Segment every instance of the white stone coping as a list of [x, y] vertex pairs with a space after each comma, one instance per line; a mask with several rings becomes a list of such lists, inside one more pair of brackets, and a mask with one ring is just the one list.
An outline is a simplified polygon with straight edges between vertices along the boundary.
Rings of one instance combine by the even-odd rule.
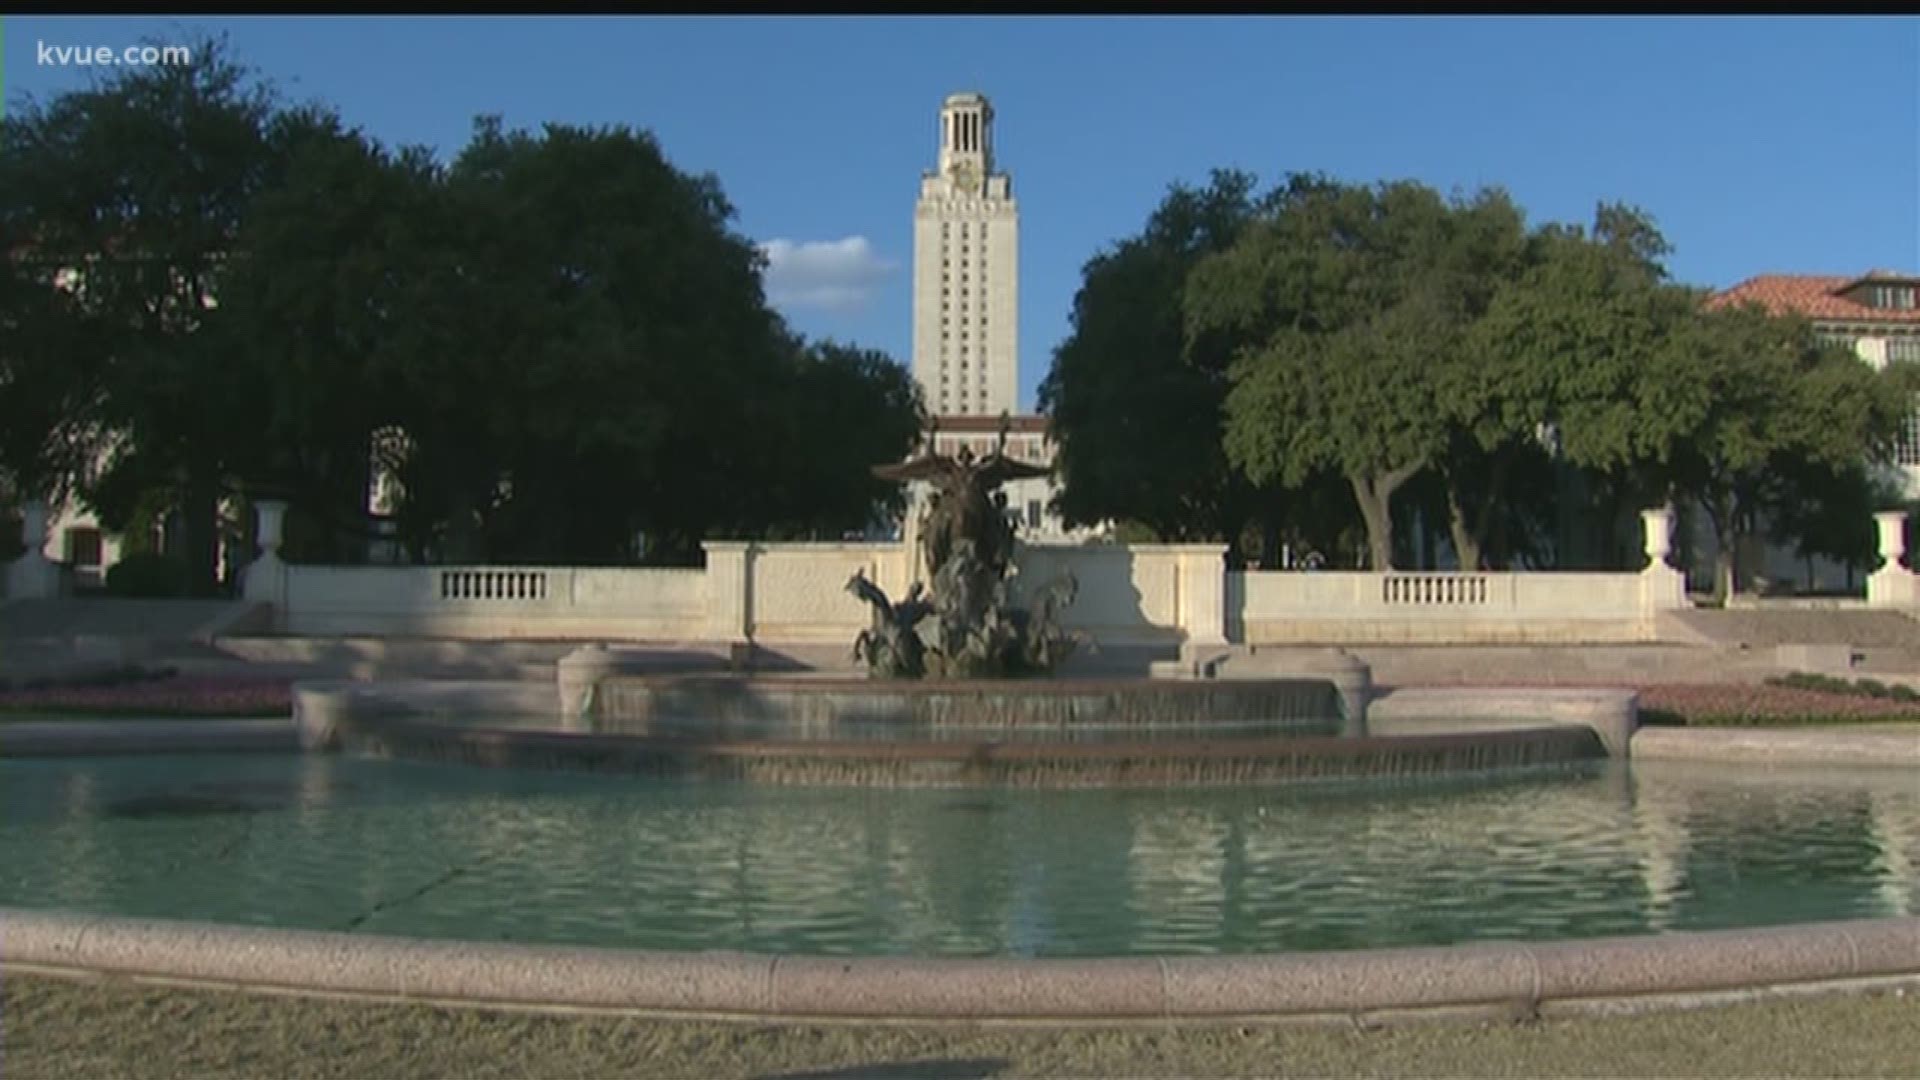
[[1156, 956], [1074, 959], [849, 957], [650, 951], [424, 939], [0, 909], [0, 964], [43, 970], [105, 974], [190, 983], [496, 1006], [786, 1018], [969, 1020], [1110, 1020], [1550, 1015], [1766, 991], [1920, 983], [1920, 916], [1569, 941], [1223, 956]]
[[1890, 723], [1779, 728], [1749, 727], [1642, 727], [1632, 738], [1632, 753], [1635, 758], [1726, 761], [1767, 765], [1829, 764], [1920, 768], [1920, 723]]
[[1594, 730], [1612, 756], [1620, 757], [1639, 750], [1634, 734], [1638, 724], [1638, 692], [1630, 690], [1569, 688], [1427, 688], [1407, 687], [1375, 693], [1367, 708], [1368, 733], [1385, 736], [1443, 729], [1449, 731], [1495, 730], [1548, 723], [1586, 726]]
[[296, 752], [299, 748], [296, 728], [291, 718], [233, 719], [150, 718], [119, 718], [94, 720], [0, 721], [0, 756], [48, 756], [199, 752], [263, 751]]

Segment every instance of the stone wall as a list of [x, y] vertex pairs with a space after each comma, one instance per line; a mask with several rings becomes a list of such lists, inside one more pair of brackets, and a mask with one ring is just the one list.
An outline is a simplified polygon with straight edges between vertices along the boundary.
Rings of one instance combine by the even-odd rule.
[[[913, 550], [903, 543], [785, 543], [709, 542], [703, 569], [523, 567], [325, 567], [288, 565], [268, 556], [249, 586], [249, 598], [274, 605], [276, 630], [302, 635], [391, 635], [464, 638], [570, 638], [642, 641], [843, 645], [871, 621], [869, 609], [845, 588], [850, 577], [862, 572], [896, 599], [904, 595], [913, 575]], [[1655, 640], [1657, 612], [1684, 605], [1677, 573], [1657, 558], [1641, 573], [1370, 573], [1225, 570], [1224, 545], [1019, 545], [1014, 592], [1024, 600], [1063, 571], [1073, 574], [1080, 588], [1062, 623], [1107, 647], [1298, 643], [1585, 642]]]

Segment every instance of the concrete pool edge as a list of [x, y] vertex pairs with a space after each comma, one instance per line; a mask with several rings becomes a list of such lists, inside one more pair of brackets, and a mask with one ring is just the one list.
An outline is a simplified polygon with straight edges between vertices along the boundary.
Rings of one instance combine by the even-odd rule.
[[[1169, 956], [1079, 960], [860, 958], [760, 955], [729, 952], [675, 953], [430, 940], [0, 909], [0, 966], [259, 990], [514, 1008], [802, 1019], [1117, 1021], [1259, 1018], [1333, 1021], [1544, 1016], [1670, 1007], [1757, 994], [1920, 984], [1920, 917], [1537, 943], [1489, 943], [1423, 948], [1222, 957]], [[1633, 739], [1636, 758], [1888, 765], [1889, 746], [1920, 748], [1920, 728], [1910, 724], [1810, 729], [1641, 729]], [[215, 750], [206, 742], [242, 723], [257, 725], [290, 751], [298, 747], [289, 721], [58, 721], [74, 752], [126, 752], [99, 738], [111, 728], [132, 732], [147, 750]]]
[[297, 730], [291, 718], [192, 719], [182, 718], [126, 719], [60, 719], [41, 721], [9, 721], [0, 723], [0, 757], [33, 757], [194, 752], [300, 752]]
[[1748, 727], [1650, 727], [1638, 729], [1632, 740], [1632, 756], [1642, 760], [1710, 761], [1762, 765], [1834, 765], [1920, 768], [1920, 723], [1884, 722], [1872, 724], [1782, 728]]
[[[1377, 695], [1368, 709], [1375, 727], [1401, 732], [1459, 719], [1459, 708], [1468, 693], [1503, 703], [1501, 727], [1525, 713], [1517, 708], [1532, 700], [1542, 705], [1532, 717], [1593, 727], [1606, 743], [1628, 730], [1629, 758], [1784, 765], [1920, 766], [1920, 723], [1886, 722], [1813, 727], [1629, 727], [1637, 713], [1630, 691], [1574, 691], [1536, 688], [1476, 689], [1405, 687]], [[280, 719], [74, 719], [0, 722], [0, 757], [20, 757], [144, 753], [265, 751], [298, 753], [303, 747], [299, 717]], [[548, 690], [520, 683], [400, 683], [404, 695], [417, 694], [438, 708], [476, 707], [476, 712], [497, 714], [548, 702]], [[360, 704], [389, 698], [389, 687], [371, 693], [365, 683], [302, 683], [295, 687], [330, 692]], [[1572, 712], [1590, 707], [1601, 715], [1577, 718]]]
[[1495, 942], [1436, 947], [1235, 956], [1153, 956], [1086, 959], [839, 957], [707, 952], [665, 952], [422, 939], [0, 909], [0, 966], [194, 984], [480, 1006], [800, 1020], [1088, 1021], [1513, 1017], [1663, 1007], [1722, 996], [1920, 983], [1920, 916], [1539, 943]]

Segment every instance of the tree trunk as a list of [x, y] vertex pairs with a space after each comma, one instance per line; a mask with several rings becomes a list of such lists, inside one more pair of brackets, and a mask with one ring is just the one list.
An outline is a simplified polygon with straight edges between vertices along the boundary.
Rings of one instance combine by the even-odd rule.
[[1386, 473], [1369, 476], [1349, 475], [1349, 480], [1368, 533], [1369, 570], [1380, 571], [1393, 569], [1393, 533], [1390, 503], [1392, 495], [1400, 486], [1417, 473], [1424, 463], [1415, 463]]
[[181, 537], [180, 554], [186, 565], [188, 595], [196, 597], [216, 596], [218, 589], [219, 554], [219, 485], [212, 469], [196, 468], [190, 472], [180, 510]]
[[1479, 570], [1482, 559], [1481, 547], [1475, 534], [1468, 524], [1464, 508], [1461, 504], [1456, 486], [1449, 481], [1445, 486], [1448, 511], [1448, 528], [1458, 561], [1458, 568], [1462, 571]]
[[1497, 521], [1505, 521], [1495, 516], [1504, 499], [1505, 483], [1510, 473], [1514, 455], [1511, 449], [1503, 446], [1493, 452], [1486, 490], [1483, 494], [1470, 532], [1475, 560], [1470, 565], [1463, 563], [1463, 569], [1484, 569], [1486, 564], [1486, 552]]
[[1714, 533], [1716, 546], [1712, 597], [1714, 604], [1724, 606], [1732, 594], [1735, 577], [1737, 532], [1734, 513], [1729, 499], [1723, 497], [1703, 502]]
[[1368, 569], [1377, 571], [1392, 569], [1392, 526], [1388, 498], [1376, 495], [1364, 489], [1361, 483], [1355, 482], [1356, 495], [1368, 536]]
[[[1505, 482], [1511, 470], [1513, 452], [1503, 444], [1489, 454], [1485, 489], [1475, 501], [1466, 498], [1461, 484], [1452, 471], [1444, 472], [1442, 478], [1447, 502], [1449, 532], [1462, 572], [1485, 569], [1489, 542], [1497, 522], [1496, 514], [1503, 497]], [[1470, 516], [1467, 503], [1474, 502]]]

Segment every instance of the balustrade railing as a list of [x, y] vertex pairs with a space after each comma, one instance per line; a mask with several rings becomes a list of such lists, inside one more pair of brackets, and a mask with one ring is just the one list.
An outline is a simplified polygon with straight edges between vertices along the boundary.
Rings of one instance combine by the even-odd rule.
[[543, 601], [549, 598], [547, 571], [542, 570], [481, 569], [445, 569], [438, 572], [440, 599], [475, 600]]
[[1488, 577], [1478, 574], [1428, 574], [1410, 575], [1388, 574], [1382, 578], [1382, 602], [1394, 605], [1478, 605], [1488, 603]]

